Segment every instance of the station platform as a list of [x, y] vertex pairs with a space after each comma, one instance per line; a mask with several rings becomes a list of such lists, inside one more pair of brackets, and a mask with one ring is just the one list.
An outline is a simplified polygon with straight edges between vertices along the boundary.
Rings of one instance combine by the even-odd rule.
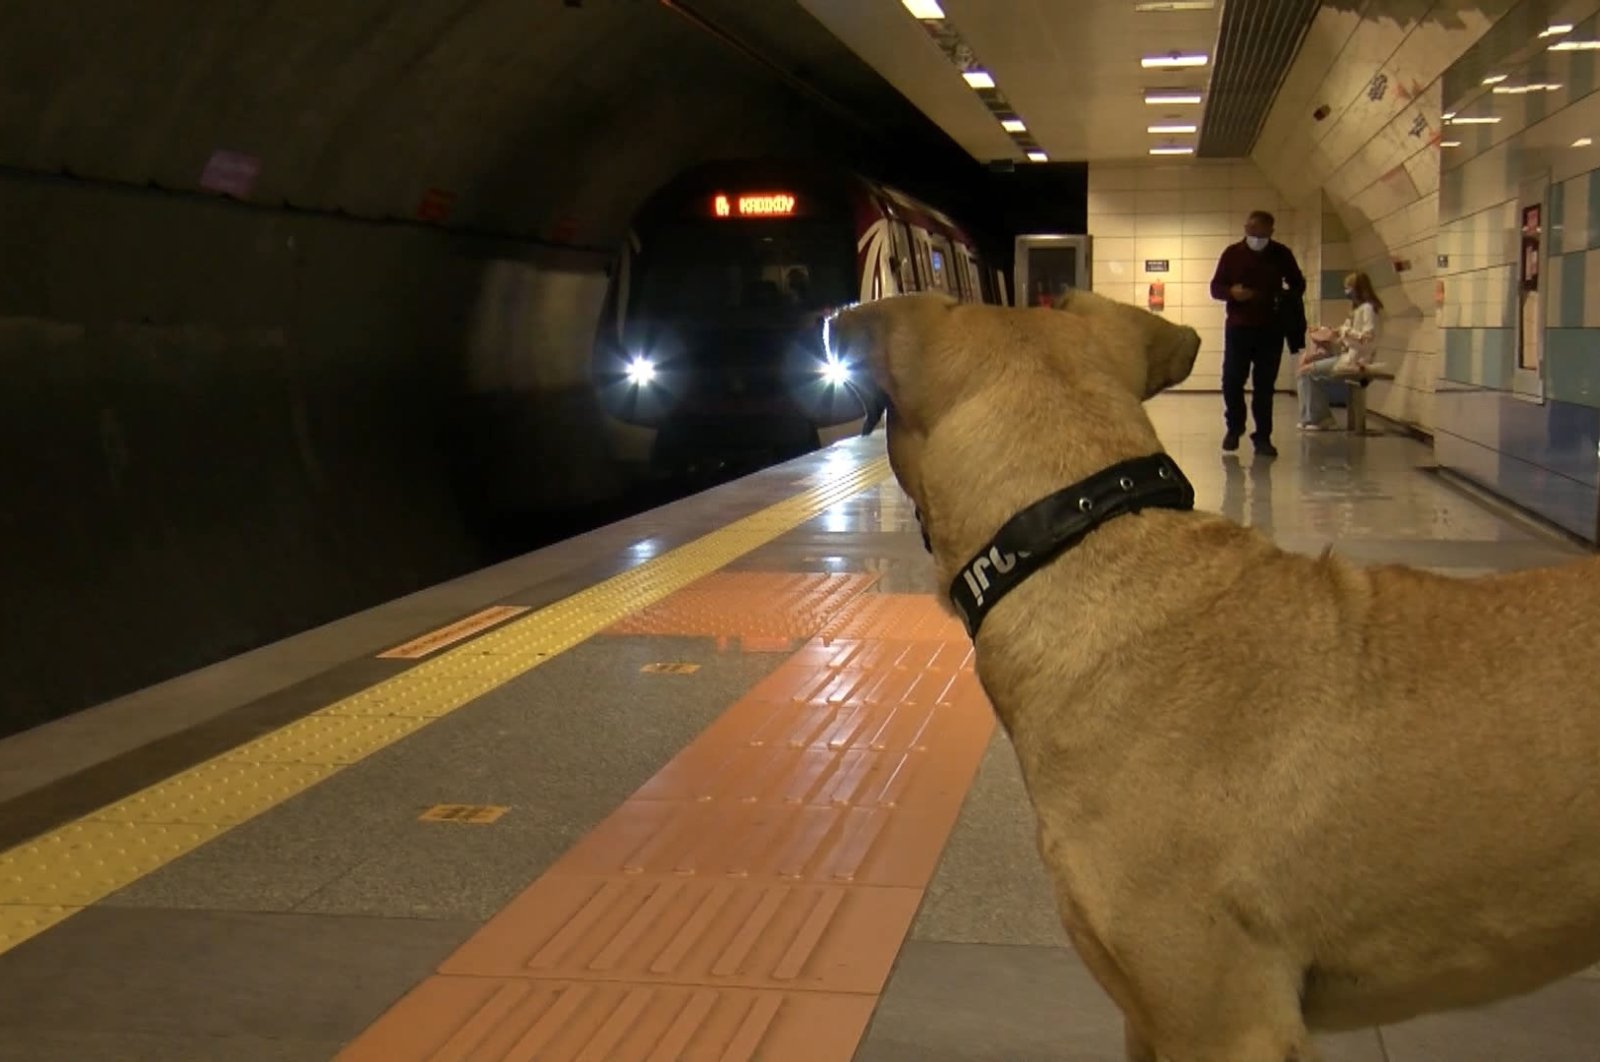
[[[888, 472], [881, 434], [826, 450], [0, 744], [0, 1060], [231, 1060], [850, 1060], [1122, 1060], [1121, 1019], [1066, 944], [1034, 845], [1033, 821], [1013, 755], [972, 672], [971, 645], [941, 609], [910, 506]], [[1292, 401], [1279, 401], [1278, 459], [1221, 454], [1219, 397], [1179, 393], [1149, 403], [1159, 433], [1208, 508], [1267, 531], [1284, 547], [1313, 554], [1328, 545], [1361, 562], [1405, 562], [1460, 575], [1546, 564], [1580, 554], [1579, 548], [1456, 490], [1428, 471], [1428, 448], [1405, 436], [1294, 435]], [[1498, 1006], [1322, 1039], [1331, 1062], [1600, 1062], [1600, 976], [1590, 974]]]

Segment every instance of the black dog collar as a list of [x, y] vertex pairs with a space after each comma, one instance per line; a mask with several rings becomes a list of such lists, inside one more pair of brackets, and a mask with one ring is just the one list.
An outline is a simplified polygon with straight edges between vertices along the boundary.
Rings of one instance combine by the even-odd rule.
[[[1089, 533], [1118, 516], [1151, 507], [1188, 511], [1194, 506], [1194, 489], [1168, 455], [1158, 454], [1119, 463], [1031, 505], [1009, 520], [982, 550], [965, 565], [950, 587], [951, 599], [969, 634], [974, 639], [982, 622], [998, 601], [1056, 556], [1080, 543]], [[932, 552], [927, 533], [923, 530], [924, 545]]]

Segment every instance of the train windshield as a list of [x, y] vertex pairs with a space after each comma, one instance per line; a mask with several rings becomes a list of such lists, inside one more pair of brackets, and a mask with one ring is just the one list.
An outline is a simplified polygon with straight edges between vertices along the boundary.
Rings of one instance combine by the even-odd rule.
[[747, 225], [685, 224], [658, 229], [641, 252], [636, 309], [641, 316], [662, 319], [756, 323], [793, 321], [850, 301], [855, 252], [850, 227], [835, 221], [797, 220]]

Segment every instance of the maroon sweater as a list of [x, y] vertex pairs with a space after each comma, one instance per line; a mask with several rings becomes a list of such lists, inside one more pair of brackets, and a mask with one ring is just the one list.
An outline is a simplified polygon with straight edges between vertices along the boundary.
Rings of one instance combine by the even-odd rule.
[[[1211, 297], [1226, 303], [1226, 327], [1261, 327], [1278, 326], [1280, 322], [1276, 311], [1277, 293], [1285, 289], [1295, 297], [1303, 296], [1307, 288], [1306, 280], [1289, 248], [1273, 240], [1260, 252], [1252, 251], [1243, 240], [1227, 246], [1219, 260], [1211, 285]], [[1234, 284], [1242, 284], [1254, 291], [1254, 298], [1236, 303], [1227, 293]]]

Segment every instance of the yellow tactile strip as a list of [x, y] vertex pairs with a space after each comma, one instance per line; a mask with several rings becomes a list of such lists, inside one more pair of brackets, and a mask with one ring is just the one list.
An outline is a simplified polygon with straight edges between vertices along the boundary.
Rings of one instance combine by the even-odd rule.
[[880, 458], [839, 473], [832, 481], [762, 510], [587, 589], [498, 628], [285, 727], [0, 854], [0, 952], [4, 952], [226, 831], [500, 686], [637, 611], [650, 606], [847, 499], [890, 478], [887, 460]]
[[945, 623], [931, 597], [878, 594], [876, 603], [847, 625], [850, 641], [819, 636], [763, 680], [440, 966], [340, 1055], [346, 1062], [538, 1059], [631, 1062], [685, 1058], [740, 1062], [848, 1062], [857, 1048], [993, 731], [993, 713], [975, 677], [970, 646], [959, 626]]

